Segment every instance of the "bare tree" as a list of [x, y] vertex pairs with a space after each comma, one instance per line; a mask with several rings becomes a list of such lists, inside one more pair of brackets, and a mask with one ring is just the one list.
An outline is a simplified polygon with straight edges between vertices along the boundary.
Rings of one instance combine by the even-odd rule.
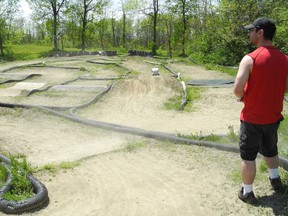
[[78, 16], [81, 27], [81, 47], [82, 51], [85, 51], [86, 47], [86, 34], [88, 23], [93, 21], [94, 15], [97, 14], [102, 14], [104, 6], [108, 4], [106, 0], [76, 0], [75, 3], [71, 5], [70, 9], [76, 11], [77, 16]]
[[58, 38], [60, 19], [60, 14], [61, 10], [64, 6], [65, 1], [67, 0], [27, 0], [30, 5], [33, 9], [34, 13], [34, 18], [41, 21], [47, 19], [52, 19], [53, 43], [54, 45], [53, 51], [57, 51], [59, 50], [58, 45]]
[[152, 32], [153, 36], [152, 53], [154, 55], [156, 55], [157, 47], [157, 26], [159, 10], [159, 0], [153, 0], [152, 5], [145, 6], [144, 10], [143, 8], [143, 13], [146, 15], [150, 16], [152, 19]]
[[153, 0], [153, 37], [152, 54], [155, 55], [156, 55], [157, 47], [157, 21], [159, 10], [159, 1], [157, 0]]
[[129, 14], [133, 14], [134, 15], [139, 12], [138, 9], [138, 8], [140, 4], [139, 0], [121, 0], [122, 19], [122, 44], [125, 48], [126, 47], [127, 29], [127, 17]]

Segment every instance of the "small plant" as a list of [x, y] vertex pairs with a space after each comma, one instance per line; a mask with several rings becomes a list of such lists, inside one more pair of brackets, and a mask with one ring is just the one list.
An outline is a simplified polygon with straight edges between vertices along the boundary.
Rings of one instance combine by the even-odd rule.
[[43, 169], [46, 170], [50, 171], [52, 173], [56, 173], [57, 169], [55, 165], [53, 164], [47, 164], [43, 166]]
[[63, 162], [60, 164], [60, 168], [65, 169], [71, 169], [75, 167], [80, 165], [80, 162]]
[[233, 126], [229, 125], [231, 126], [228, 126], [229, 133], [228, 134], [228, 139], [232, 142], [237, 142], [239, 139], [238, 135], [234, 132], [234, 130]]
[[209, 135], [204, 137], [205, 142], [206, 141], [213, 142], [218, 142], [221, 138], [218, 136], [212, 133]]
[[238, 185], [242, 182], [242, 178], [240, 170], [233, 170], [232, 172], [231, 170], [230, 176], [233, 182], [233, 183]]
[[180, 134], [176, 134], [178, 135], [176, 136], [183, 137], [193, 140], [199, 140], [211, 142], [218, 142], [221, 138], [219, 136], [212, 133], [210, 135], [204, 136], [202, 133], [202, 131], [198, 132], [200, 133], [196, 132], [190, 132], [192, 133], [188, 136], [184, 136]]
[[181, 104], [182, 96], [180, 95], [179, 95], [169, 98], [168, 99], [164, 104], [164, 108], [168, 110], [180, 110], [181, 106]]
[[142, 147], [145, 147], [146, 145], [146, 143], [142, 142], [138, 141], [140, 142], [128, 142], [125, 147], [125, 150], [129, 152], [132, 152]]
[[[173, 97], [169, 98], [168, 99], [164, 104], [164, 109], [171, 110], [181, 110], [182, 106], [181, 104], [182, 104], [184, 93], [182, 88], [181, 85], [178, 85], [179, 83], [175, 84], [174, 83], [173, 89], [174, 89], [176, 93]], [[186, 89], [186, 93], [187, 93], [186, 97], [188, 102], [184, 110], [188, 112], [191, 112], [195, 110], [195, 109], [192, 102], [200, 98], [201, 94], [204, 90], [204, 88], [194, 87], [187, 86]]]
[[27, 175], [31, 173], [31, 169], [30, 165], [26, 162], [26, 157], [20, 156], [22, 157], [17, 158], [13, 156], [10, 156], [10, 168], [12, 183], [12, 189], [6, 193], [4, 193], [3, 197], [7, 200], [19, 201], [22, 200], [29, 198], [33, 196], [33, 191], [34, 189], [31, 183], [27, 178]]
[[6, 168], [4, 164], [0, 164], [0, 186], [2, 187], [4, 185], [7, 178], [7, 172]]
[[190, 137], [189, 135], [189, 139], [196, 140], [203, 140], [204, 138], [202, 134], [202, 131], [200, 131], [200, 133], [195, 132], [191, 132]]
[[259, 171], [263, 173], [267, 172], [268, 169], [266, 165], [265, 161], [261, 160], [258, 166], [259, 166]]

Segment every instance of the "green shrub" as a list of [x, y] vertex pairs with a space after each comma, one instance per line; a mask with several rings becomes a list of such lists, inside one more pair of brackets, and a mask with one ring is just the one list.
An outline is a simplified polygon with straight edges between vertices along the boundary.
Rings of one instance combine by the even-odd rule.
[[3, 194], [3, 198], [7, 200], [19, 201], [22, 200], [29, 198], [33, 196], [33, 191], [34, 189], [30, 181], [27, 179], [27, 175], [31, 173], [31, 169], [30, 165], [26, 162], [26, 157], [17, 158], [13, 156], [10, 156], [10, 169], [12, 181], [12, 189], [9, 191]]
[[0, 187], [4, 186], [5, 183], [7, 178], [7, 172], [6, 168], [4, 164], [0, 164]]

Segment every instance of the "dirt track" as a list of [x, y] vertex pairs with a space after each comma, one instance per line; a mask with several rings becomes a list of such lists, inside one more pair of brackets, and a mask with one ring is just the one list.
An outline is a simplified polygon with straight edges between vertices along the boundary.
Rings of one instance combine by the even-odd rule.
[[[49, 164], [59, 164], [64, 161], [81, 161], [80, 165], [71, 170], [61, 170], [52, 175], [47, 171], [34, 174], [48, 187], [50, 204], [34, 215], [168, 215], [263, 215], [260, 207], [247, 207], [236, 198], [239, 185], [231, 180], [231, 173], [238, 171], [239, 158], [237, 154], [220, 152], [202, 147], [175, 145], [131, 135], [90, 127], [51, 115], [36, 109], [19, 109], [1, 108], [0, 145], [2, 151], [26, 154], [29, 162], [34, 166], [41, 166]], [[212, 134], [227, 134], [229, 125], [237, 132], [239, 125], [238, 115], [243, 104], [237, 103], [230, 87], [208, 88], [204, 91], [200, 99], [194, 102], [195, 112], [171, 111], [163, 109], [163, 103], [175, 93], [175, 87], [179, 81], [171, 77], [170, 73], [160, 67], [160, 76], [152, 76], [151, 68], [156, 66], [147, 63], [141, 58], [122, 57], [121, 65], [133, 72], [121, 81], [77, 81], [63, 85], [59, 85], [80, 76], [91, 78], [116, 77], [126, 73], [125, 69], [109, 66], [87, 63], [86, 60], [103, 61], [99, 58], [83, 57], [70, 60], [66, 58], [45, 60], [46, 66], [70, 66], [88, 69], [82, 70], [43, 67], [35, 68], [27, 67], [4, 72], [16, 74], [37, 74], [41, 75], [21, 82], [23, 86], [39, 84], [58, 86], [47, 91], [26, 96], [28, 90], [15, 91], [15, 83], [4, 84], [0, 91], [0, 102], [52, 106], [77, 106], [86, 102], [108, 85], [114, 83], [112, 89], [96, 103], [75, 113], [81, 117], [100, 121], [148, 130], [188, 135], [192, 133]], [[180, 72], [182, 77], [189, 79], [229, 79], [233, 78], [215, 71], [207, 71], [199, 67], [186, 65], [179, 63], [168, 62], [168, 66], [175, 72]], [[275, 209], [267, 207], [264, 212], [273, 215]], [[126, 151], [130, 145], [137, 147], [135, 151]], [[11, 66], [9, 65], [0, 65], [0, 71]], [[271, 191], [263, 190], [261, 195], [271, 194]], [[111, 57], [110, 61], [120, 61]]]

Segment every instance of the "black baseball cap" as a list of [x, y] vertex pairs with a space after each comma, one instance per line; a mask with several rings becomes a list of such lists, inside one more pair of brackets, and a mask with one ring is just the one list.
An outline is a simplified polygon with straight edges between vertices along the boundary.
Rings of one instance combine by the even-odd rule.
[[252, 24], [250, 24], [243, 27], [248, 30], [254, 28], [258, 29], [262, 29], [265, 30], [263, 31], [267, 33], [269, 32], [270, 34], [274, 34], [276, 30], [276, 28], [275, 24], [271, 19], [263, 17], [264, 18], [260, 18], [256, 19]]

